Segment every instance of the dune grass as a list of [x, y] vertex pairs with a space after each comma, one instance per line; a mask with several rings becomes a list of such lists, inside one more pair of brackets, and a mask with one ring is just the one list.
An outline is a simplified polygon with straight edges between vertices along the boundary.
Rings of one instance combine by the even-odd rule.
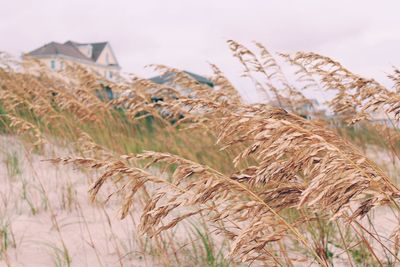
[[[215, 89], [200, 83], [182, 71], [160, 65], [153, 66], [157, 71], [175, 73], [174, 85], [159, 85], [145, 79], [123, 80], [107, 83], [121, 96], [113, 100], [99, 99], [95, 92], [105, 84], [98, 75], [80, 66], [70, 65], [60, 73], [50, 71], [34, 60], [26, 59], [23, 72], [14, 71], [12, 66], [0, 69], [0, 131], [3, 136], [19, 136], [30, 155], [48, 157], [41, 164], [72, 165], [84, 176], [91, 202], [86, 209], [102, 210], [103, 230], [111, 241], [118, 265], [129, 264], [132, 255], [140, 254], [141, 259], [151, 258], [151, 264], [169, 266], [231, 266], [251, 265], [284, 266], [318, 265], [325, 266], [395, 266], [399, 264], [399, 192], [395, 175], [373, 160], [377, 154], [396, 168], [399, 159], [398, 118], [400, 106], [398, 93], [381, 85], [374, 80], [358, 76], [330, 58], [313, 53], [280, 54], [294, 69], [299, 81], [294, 85], [289, 82], [274, 56], [261, 44], [255, 42], [256, 52], [230, 39], [228, 45], [243, 67], [244, 75], [270, 103], [249, 104], [244, 102], [233, 86], [217, 66], [211, 65]], [[19, 177], [24, 173], [17, 154], [9, 154], [5, 161], [9, 177], [22, 188], [21, 199], [33, 217], [45, 211], [50, 215], [57, 240], [47, 244], [55, 265], [72, 266], [74, 260], [55, 211], [83, 214], [75, 180], [48, 189], [38, 174], [33, 182]], [[326, 116], [302, 92], [317, 87], [323, 90], [335, 90], [336, 94], [328, 103], [334, 115]], [[114, 228], [116, 214], [109, 216], [107, 206], [120, 209], [119, 216], [128, 221], [135, 238], [122, 241], [119, 229]], [[97, 239], [90, 234], [91, 229], [84, 215], [78, 225], [89, 233], [88, 239], [98, 264], [103, 265], [104, 250], [96, 248]], [[12, 265], [8, 250], [11, 231], [6, 223], [0, 233], [2, 237], [1, 258], [7, 265]], [[60, 191], [59, 206], [49, 199], [53, 190]], [[377, 123], [373, 118], [379, 113], [385, 114], [388, 124]], [[164, 101], [152, 102], [152, 96], [162, 97]], [[58, 147], [49, 157], [48, 147]]]

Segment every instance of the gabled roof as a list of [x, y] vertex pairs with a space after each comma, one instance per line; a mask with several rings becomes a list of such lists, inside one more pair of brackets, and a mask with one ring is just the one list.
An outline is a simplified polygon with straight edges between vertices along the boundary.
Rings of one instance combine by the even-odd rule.
[[64, 43], [66, 44], [55, 43], [57, 42], [51, 42], [39, 48], [28, 53], [28, 55], [33, 56], [37, 56], [58, 55], [64, 55], [72, 57], [87, 60], [91, 60], [80, 52], [79, 49], [74, 46], [75, 45]]
[[93, 47], [92, 52], [92, 59], [96, 61], [97, 61], [97, 60], [101, 53], [104, 49], [108, 43], [109, 42], [101, 42], [99, 43], [91, 43], [92, 47]]
[[[55, 42], [49, 43], [39, 48], [28, 53], [27, 55], [34, 56], [62, 55], [72, 57], [89, 61], [96, 62], [104, 49], [107, 46], [108, 42], [88, 43], [79, 43], [72, 41], [68, 41], [63, 44]], [[79, 50], [78, 46], [83, 45], [92, 45], [92, 55], [90, 58], [85, 55]], [[116, 66], [118, 66], [118, 62], [117, 62]]]
[[[156, 76], [148, 79], [155, 83], [160, 84], [164, 84], [169, 82], [172, 81], [175, 75], [175, 74], [171, 72], [164, 73], [166, 74]], [[205, 84], [211, 87], [214, 87], [214, 85], [212, 81], [204, 77], [194, 73], [187, 71], [182, 71], [187, 74], [193, 78], [197, 81], [202, 84]]]
[[91, 59], [96, 62], [101, 53], [104, 49], [108, 43], [108, 42], [90, 43], [79, 43], [72, 41], [67, 41], [67, 42], [63, 44], [68, 45], [72, 45], [76, 47], [78, 46], [85, 45], [92, 45], [92, 55]]

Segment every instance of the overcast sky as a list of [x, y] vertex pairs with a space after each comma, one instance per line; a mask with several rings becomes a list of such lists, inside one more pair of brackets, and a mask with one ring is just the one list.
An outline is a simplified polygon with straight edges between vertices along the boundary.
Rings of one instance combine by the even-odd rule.
[[355, 72], [368, 76], [372, 76], [385, 83], [385, 73], [390, 72], [392, 66], [400, 66], [400, 1], [372, 0], [343, 1], [305, 0], [249, 0], [245, 1], [227, 0], [161, 0], [157, 1], [147, 0], [140, 1], [134, 0], [64, 0], [0, 0], [0, 50], [16, 55], [32, 50], [50, 41], [63, 42], [70, 40], [81, 42], [109, 41], [124, 71], [146, 76], [148, 72], [143, 70], [143, 65], [155, 63], [164, 64], [202, 74], [211, 74], [206, 61], [217, 64], [238, 86], [245, 97], [252, 98], [257, 97], [237, 78], [240, 74], [240, 66], [232, 56], [226, 44], [226, 40], [233, 39], [251, 47], [252, 40], [260, 41], [272, 51], [279, 52], [312, 51], [333, 57]]

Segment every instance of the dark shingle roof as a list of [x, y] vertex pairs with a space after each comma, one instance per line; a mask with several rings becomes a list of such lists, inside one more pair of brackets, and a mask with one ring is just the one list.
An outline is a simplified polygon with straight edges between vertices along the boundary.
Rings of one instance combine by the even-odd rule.
[[90, 43], [79, 43], [72, 41], [68, 41], [64, 44], [70, 44], [77, 47], [77, 46], [84, 45], [92, 45], [92, 55], [91, 59], [94, 61], [98, 61], [97, 60], [103, 50], [106, 46], [108, 42]]
[[[160, 84], [168, 83], [168, 82], [172, 81], [175, 74], [171, 72], [169, 72], [162, 75], [156, 76], [149, 79], [150, 80], [155, 83]], [[214, 87], [214, 85], [212, 81], [204, 77], [194, 73], [187, 71], [185, 71], [183, 72], [189, 75], [193, 78], [200, 83], [205, 84], [211, 87]]]
[[87, 60], [91, 60], [91, 59], [82, 54], [75, 46], [69, 43], [62, 44], [54, 42], [51, 42], [39, 48], [28, 53], [28, 55], [35, 56], [56, 55], [64, 55], [76, 58]]
[[[72, 41], [68, 41], [63, 44], [54, 42], [52, 42], [41, 47], [28, 53], [28, 55], [34, 56], [57, 55], [64, 55], [72, 57], [91, 61], [96, 62], [102, 52], [108, 43], [109, 42], [89, 43], [79, 43]], [[79, 48], [77, 47], [81, 45], [92, 45], [92, 55], [90, 58], [80, 52]]]
[[70, 44], [77, 47], [77, 46], [84, 45], [92, 45], [92, 55], [91, 59], [94, 61], [98, 61], [97, 60], [103, 50], [107, 44], [108, 42], [90, 43], [79, 43], [72, 41], [68, 41], [64, 44], [68, 45]]
[[95, 61], [97, 61], [98, 58], [105, 47], [106, 47], [107, 43], [108, 42], [102, 42], [100, 43], [91, 43], [92, 47], [93, 47], [92, 52], [92, 59]]

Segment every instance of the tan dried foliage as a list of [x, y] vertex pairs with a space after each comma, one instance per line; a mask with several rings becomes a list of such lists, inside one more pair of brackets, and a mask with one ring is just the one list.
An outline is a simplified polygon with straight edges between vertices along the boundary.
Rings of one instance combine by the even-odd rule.
[[[121, 218], [127, 217], [139, 197], [145, 204], [142, 209], [139, 230], [152, 238], [188, 219], [202, 217], [214, 228], [213, 233], [224, 235], [230, 242], [230, 258], [250, 263], [257, 261], [271, 266], [282, 265], [292, 261], [285, 248], [299, 245], [321, 265], [329, 265], [325, 249], [309, 243], [313, 238], [305, 229], [310, 222], [322, 218], [338, 223], [344, 220], [352, 226], [375, 207], [387, 205], [398, 206], [400, 192], [387, 175], [353, 145], [340, 137], [324, 123], [305, 119], [295, 114], [303, 105], [311, 103], [296, 87], [289, 83], [276, 59], [261, 43], [255, 43], [260, 55], [232, 40], [228, 40], [230, 48], [243, 67], [244, 73], [265, 96], [273, 95], [280, 108], [265, 104], [245, 104], [237, 91], [218, 67], [212, 64], [214, 89], [199, 82], [183, 71], [162, 65], [151, 65], [162, 74], [173, 74], [171, 84], [162, 85], [137, 77], [122, 84], [102, 81], [98, 75], [80, 66], [69, 65], [61, 74], [71, 78], [67, 80], [58, 78], [33, 60], [25, 63], [29, 70], [40, 69], [39, 73], [32, 71], [21, 73], [13, 71], [11, 67], [0, 67], [0, 100], [12, 127], [20, 134], [31, 133], [36, 138], [35, 145], [43, 144], [42, 134], [37, 126], [23, 119], [20, 111], [25, 108], [41, 119], [49, 126], [57, 126], [61, 118], [72, 117], [77, 121], [70, 126], [78, 137], [76, 144], [82, 155], [50, 160], [55, 164], [70, 164], [101, 173], [88, 191], [93, 201], [101, 197], [101, 190], [109, 181], [116, 189], [104, 199], [116, 197], [122, 201]], [[163, 122], [167, 131], [172, 122], [187, 130], [202, 126], [206, 132], [216, 137], [216, 146], [234, 156], [231, 173], [224, 173], [205, 165], [169, 153], [147, 152], [136, 155], [120, 155], [96, 143], [94, 139], [80, 128], [85, 123], [98, 126], [112, 119], [113, 108], [120, 108], [131, 122], [150, 115]], [[386, 88], [374, 80], [364, 78], [352, 73], [335, 60], [313, 53], [300, 52], [293, 55], [281, 55], [299, 69], [296, 73], [305, 85], [303, 89], [314, 87], [319, 82], [324, 89], [338, 92], [329, 104], [337, 116], [352, 122], [369, 119], [370, 111], [383, 111], [400, 121], [400, 99], [397, 93]], [[97, 89], [108, 84], [122, 95], [111, 101], [101, 101], [95, 94]], [[286, 212], [296, 211], [298, 215], [295, 219], [285, 217]], [[391, 77], [398, 88], [398, 69]], [[393, 131], [387, 129], [393, 136], [390, 142], [395, 143], [398, 137]], [[393, 235], [394, 242], [398, 244], [398, 233]], [[153, 101], [155, 96], [163, 101]], [[306, 214], [316, 214], [312, 218]]]

